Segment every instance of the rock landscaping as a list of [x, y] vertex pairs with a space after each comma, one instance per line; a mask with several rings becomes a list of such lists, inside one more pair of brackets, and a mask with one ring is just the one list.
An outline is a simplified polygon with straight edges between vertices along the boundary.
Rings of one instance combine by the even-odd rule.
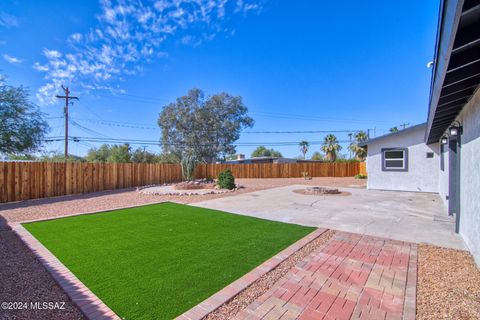
[[196, 195], [219, 194], [234, 192], [243, 187], [237, 184], [234, 188], [230, 189], [224, 189], [220, 188], [216, 182], [212, 180], [202, 179], [198, 179], [200, 180], [195, 180], [177, 183], [175, 184], [168, 184], [148, 186], [137, 188], [137, 191], [142, 194], [158, 196], [192, 196]]

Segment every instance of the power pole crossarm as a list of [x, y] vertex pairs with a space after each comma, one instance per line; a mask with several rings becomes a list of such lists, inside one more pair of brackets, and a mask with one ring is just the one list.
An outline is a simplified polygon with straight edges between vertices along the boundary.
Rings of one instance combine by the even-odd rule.
[[65, 106], [64, 110], [65, 118], [65, 145], [64, 149], [65, 155], [65, 162], [67, 161], [68, 157], [68, 110], [70, 101], [68, 100], [79, 100], [79, 98], [78, 97], [70, 96], [70, 92], [69, 88], [62, 85], [62, 88], [65, 94], [66, 95], [62, 96], [56, 95], [56, 98], [63, 99], [65, 99]]

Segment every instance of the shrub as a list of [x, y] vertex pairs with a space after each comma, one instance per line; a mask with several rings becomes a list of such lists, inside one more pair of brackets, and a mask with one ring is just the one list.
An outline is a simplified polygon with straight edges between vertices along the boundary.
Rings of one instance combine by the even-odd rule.
[[354, 178], [359, 179], [367, 179], [367, 176], [362, 174], [358, 174], [354, 176], [356, 177]]
[[235, 188], [235, 179], [230, 169], [226, 169], [219, 173], [217, 185], [218, 183], [219, 188], [223, 189], [227, 189], [231, 190]]

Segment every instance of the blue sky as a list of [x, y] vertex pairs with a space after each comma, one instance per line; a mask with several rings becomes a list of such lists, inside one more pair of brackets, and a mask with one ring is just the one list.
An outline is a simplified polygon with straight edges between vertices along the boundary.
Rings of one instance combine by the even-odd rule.
[[[62, 83], [69, 86], [72, 92], [81, 98], [71, 108], [71, 116], [82, 128], [71, 124], [70, 135], [84, 137], [100, 137], [157, 140], [161, 133], [155, 122], [162, 107], [193, 87], [201, 88], [208, 94], [225, 91], [242, 97], [256, 123], [250, 131], [318, 131], [371, 129], [371, 136], [386, 133], [390, 127], [404, 123], [417, 124], [426, 120], [431, 70], [425, 66], [433, 57], [439, 1], [354, 1], [194, 0], [149, 1], [129, 0], [36, 1], [2, 0], [0, 7], [0, 68], [11, 84], [29, 86], [33, 101], [47, 114], [52, 129], [49, 136], [63, 136], [62, 102], [54, 99]], [[317, 141], [323, 140], [324, 133], [294, 133], [276, 134], [243, 132], [239, 143]], [[70, 152], [81, 155], [97, 143], [80, 141], [70, 144]], [[297, 146], [274, 146], [286, 156], [295, 157], [300, 154]], [[47, 144], [47, 150], [62, 150], [62, 142]], [[237, 151], [249, 155], [254, 146], [238, 146]], [[337, 137], [342, 141], [348, 139], [347, 133], [338, 132]], [[320, 145], [312, 145], [309, 154], [320, 149]], [[148, 146], [148, 150], [158, 152], [160, 147]], [[348, 153], [345, 142], [343, 153]]]

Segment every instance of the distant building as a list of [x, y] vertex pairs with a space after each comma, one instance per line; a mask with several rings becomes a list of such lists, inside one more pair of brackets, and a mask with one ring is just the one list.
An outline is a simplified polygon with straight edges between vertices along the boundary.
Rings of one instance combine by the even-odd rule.
[[297, 159], [280, 157], [259, 157], [245, 158], [245, 155], [241, 154], [237, 154], [237, 159], [233, 160], [229, 160], [225, 161], [225, 163], [230, 164], [263, 164], [272, 163], [276, 164], [285, 163], [295, 163], [298, 161]]

